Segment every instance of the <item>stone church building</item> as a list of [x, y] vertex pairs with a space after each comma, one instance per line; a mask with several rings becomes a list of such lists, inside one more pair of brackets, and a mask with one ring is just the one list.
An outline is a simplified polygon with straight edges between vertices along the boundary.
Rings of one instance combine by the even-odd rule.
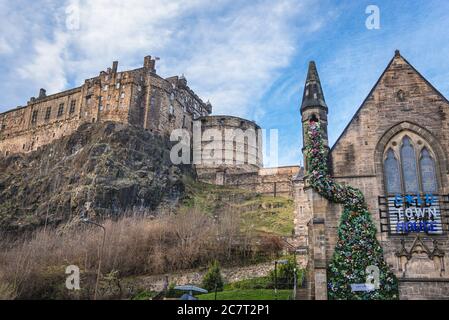
[[[363, 192], [377, 230], [377, 237], [384, 251], [385, 260], [399, 279], [400, 299], [449, 298], [449, 275], [444, 268], [449, 262], [448, 214], [449, 198], [449, 165], [448, 161], [449, 141], [449, 101], [420, 74], [397, 50], [394, 56], [365, 100], [334, 145], [330, 147], [327, 140], [328, 116], [332, 117], [333, 106], [327, 106], [315, 63], [310, 62], [300, 111], [304, 136], [306, 124], [312, 119], [320, 120], [329, 152], [328, 167], [333, 179], [341, 184], [353, 186]], [[37, 98], [31, 98], [27, 104], [0, 114], [0, 156], [32, 152], [44, 145], [72, 133], [83, 123], [113, 121], [129, 124], [164, 136], [181, 127], [193, 133], [195, 120], [201, 122], [202, 138], [206, 138], [201, 146], [202, 152], [210, 144], [207, 129], [215, 129], [222, 138], [221, 152], [211, 153], [212, 164], [207, 163], [196, 166], [198, 178], [206, 182], [249, 189], [266, 195], [292, 197], [295, 202], [295, 241], [298, 260], [309, 271], [298, 296], [303, 299], [327, 299], [327, 271], [337, 240], [337, 233], [342, 207], [323, 198], [308, 184], [308, 167], [263, 168], [262, 139], [226, 141], [225, 129], [257, 130], [261, 128], [252, 121], [226, 115], [211, 115], [212, 105], [198, 97], [188, 85], [184, 77], [161, 78], [156, 72], [154, 59], [146, 56], [142, 68], [119, 72], [117, 62], [94, 78], [86, 79], [82, 86], [49, 96], [42, 90]], [[222, 154], [234, 154], [231, 163], [222, 163]], [[236, 160], [239, 156], [245, 160], [245, 164], [237, 164]], [[254, 163], [247, 163], [249, 158], [255, 158]]]
[[[378, 231], [377, 237], [383, 248], [385, 260], [399, 279], [400, 299], [449, 299], [449, 275], [444, 268], [448, 265], [449, 247], [447, 221], [449, 185], [448, 153], [449, 149], [449, 101], [410, 64], [397, 50], [394, 56], [335, 144], [329, 148], [329, 169], [336, 182], [358, 188], [363, 192]], [[315, 299], [327, 299], [327, 268], [331, 260], [337, 239], [337, 230], [342, 209], [339, 205], [331, 203], [319, 195], [307, 184], [307, 167], [304, 175], [300, 174], [294, 180], [294, 190], [297, 207], [296, 220], [296, 233], [301, 244], [298, 251], [309, 271], [302, 293], [304, 298]], [[311, 119], [319, 119], [327, 137], [328, 117], [332, 117], [332, 107], [326, 104], [315, 62], [310, 62], [301, 108], [303, 127]]]

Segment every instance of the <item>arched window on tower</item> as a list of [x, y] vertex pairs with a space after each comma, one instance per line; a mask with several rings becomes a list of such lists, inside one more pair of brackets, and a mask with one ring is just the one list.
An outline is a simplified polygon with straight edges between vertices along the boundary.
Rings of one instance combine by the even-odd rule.
[[402, 168], [404, 184], [405, 189], [405, 193], [415, 193], [419, 192], [416, 158], [415, 150], [413, 146], [409, 137], [405, 136], [402, 141], [401, 156]]

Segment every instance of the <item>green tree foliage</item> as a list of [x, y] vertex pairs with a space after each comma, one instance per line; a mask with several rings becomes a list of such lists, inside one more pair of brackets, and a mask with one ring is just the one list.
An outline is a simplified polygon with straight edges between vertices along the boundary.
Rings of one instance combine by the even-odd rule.
[[[289, 257], [286, 264], [278, 264], [276, 269], [277, 285], [277, 289], [292, 289], [294, 284], [294, 276], [296, 271], [297, 283], [299, 285], [301, 278], [301, 272], [298, 268], [296, 261], [293, 257]], [[271, 287], [274, 287], [275, 281], [275, 272], [273, 269], [270, 274], [271, 283]]]
[[[308, 177], [310, 185], [321, 195], [332, 202], [342, 204], [344, 208], [338, 231], [338, 239], [332, 261], [328, 269], [328, 294], [330, 299], [351, 299], [355, 300], [386, 299], [398, 299], [398, 281], [385, 262], [382, 249], [376, 238], [376, 228], [372, 220], [362, 192], [352, 187], [338, 184], [330, 177], [328, 169], [328, 150], [323, 141], [322, 131], [319, 122], [310, 121], [306, 131], [306, 152], [308, 164]], [[380, 271], [380, 288], [370, 292], [352, 292], [350, 284], [365, 283], [367, 276], [365, 272], [368, 266], [377, 266]]]
[[209, 267], [208, 271], [204, 276], [202, 283], [202, 287], [210, 292], [217, 290], [218, 291], [222, 291], [224, 286], [224, 284], [221, 273], [220, 268], [218, 261], [214, 261]]

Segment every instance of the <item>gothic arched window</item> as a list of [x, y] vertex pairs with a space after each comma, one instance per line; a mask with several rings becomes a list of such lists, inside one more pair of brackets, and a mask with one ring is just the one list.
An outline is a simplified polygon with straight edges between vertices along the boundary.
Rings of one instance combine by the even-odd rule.
[[385, 174], [387, 190], [389, 194], [396, 194], [402, 192], [400, 175], [399, 170], [399, 164], [393, 150], [390, 148], [387, 153], [387, 157], [385, 161]]
[[421, 152], [420, 163], [420, 167], [422, 183], [423, 192], [428, 193], [436, 193], [438, 188], [436, 178], [435, 162], [426, 147]]
[[401, 155], [401, 159], [403, 175], [405, 191], [405, 193], [416, 193], [419, 191], [417, 170], [416, 157], [415, 150], [411, 142], [409, 137], [405, 136], [402, 142]]
[[392, 195], [401, 194], [434, 193], [438, 193], [437, 162], [432, 150], [431, 146], [415, 133], [409, 132], [402, 132], [392, 139], [386, 147], [384, 157], [384, 165], [385, 185], [387, 194]]

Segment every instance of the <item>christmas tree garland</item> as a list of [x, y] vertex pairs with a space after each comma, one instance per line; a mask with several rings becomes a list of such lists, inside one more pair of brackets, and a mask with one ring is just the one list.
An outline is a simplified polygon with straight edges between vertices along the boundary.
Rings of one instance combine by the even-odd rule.
[[[334, 203], [342, 204], [344, 209], [338, 231], [338, 239], [332, 261], [328, 268], [328, 293], [329, 299], [398, 299], [398, 284], [397, 279], [385, 262], [382, 249], [376, 238], [376, 228], [371, 218], [363, 193], [358, 189], [348, 186], [344, 186], [334, 181], [329, 174], [328, 165], [328, 150], [323, 141], [322, 131], [319, 122], [310, 121], [306, 130], [306, 153], [308, 168], [308, 180], [311, 187], [322, 196]], [[350, 284], [356, 284], [365, 283], [367, 275], [365, 271], [368, 266], [375, 266], [379, 268], [379, 288], [369, 292], [352, 292]]]

